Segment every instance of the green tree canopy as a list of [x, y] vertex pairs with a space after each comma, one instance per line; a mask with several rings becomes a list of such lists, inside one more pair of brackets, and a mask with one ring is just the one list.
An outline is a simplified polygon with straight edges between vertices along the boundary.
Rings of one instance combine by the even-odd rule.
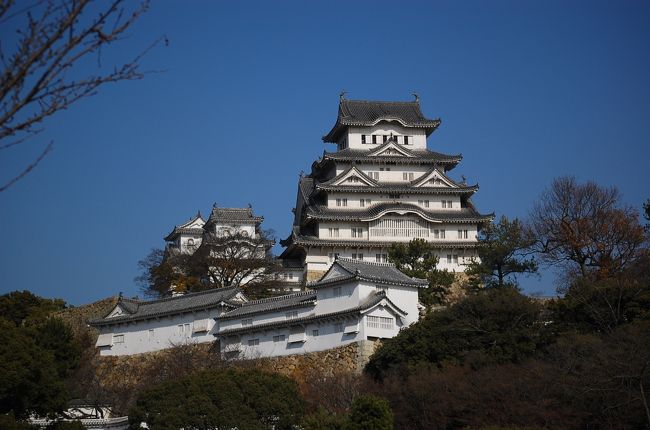
[[395, 264], [396, 268], [409, 276], [428, 280], [429, 284], [428, 288], [419, 290], [419, 301], [426, 306], [444, 303], [447, 290], [454, 280], [454, 275], [444, 270], [438, 270], [437, 265], [439, 260], [435, 253], [435, 248], [433, 244], [423, 239], [416, 238], [407, 243], [394, 243], [389, 250], [388, 256], [390, 261]]
[[345, 430], [393, 430], [393, 414], [389, 404], [386, 400], [370, 395], [363, 395], [354, 400], [346, 425], [344, 427]]
[[518, 362], [535, 354], [538, 349], [549, 341], [548, 331], [542, 320], [542, 306], [537, 302], [521, 294], [513, 288], [483, 290], [474, 296], [470, 296], [449, 308], [429, 314], [423, 319], [382, 344], [371, 358], [365, 369], [366, 373], [379, 380], [392, 371], [412, 372], [422, 365], [441, 365], [446, 362], [465, 364], [476, 367], [492, 363]]
[[176, 380], [166, 381], [142, 392], [136, 401], [136, 405], [129, 413], [131, 428], [139, 430], [141, 422], [146, 422], [150, 430], [189, 428], [200, 430], [217, 428], [260, 429], [291, 429], [301, 421], [304, 406], [295, 382], [290, 379], [277, 374], [266, 373], [258, 370], [240, 370], [230, 369], [207, 370]]
[[24, 419], [33, 413], [44, 416], [58, 414], [64, 410], [68, 400], [65, 380], [78, 365], [81, 353], [81, 347], [75, 339], [69, 326], [59, 319], [49, 315], [65, 307], [63, 300], [51, 300], [38, 297], [27, 291], [17, 291], [0, 296], [0, 413], [11, 414], [18, 420]]
[[22, 291], [14, 291], [4, 295], [0, 296], [0, 318], [11, 321], [16, 325], [27, 323], [31, 320], [41, 320], [53, 312], [61, 310], [65, 308], [65, 301], [58, 299], [47, 299], [39, 297], [26, 290]]
[[479, 245], [477, 249], [479, 259], [471, 263], [465, 273], [471, 276], [476, 276], [483, 285], [490, 287], [516, 286], [516, 274], [529, 274], [537, 272], [537, 263], [531, 258], [526, 258], [525, 253], [532, 245], [534, 241], [525, 231], [520, 221], [516, 218], [511, 221], [502, 215], [498, 223], [491, 223], [484, 227], [479, 236]]

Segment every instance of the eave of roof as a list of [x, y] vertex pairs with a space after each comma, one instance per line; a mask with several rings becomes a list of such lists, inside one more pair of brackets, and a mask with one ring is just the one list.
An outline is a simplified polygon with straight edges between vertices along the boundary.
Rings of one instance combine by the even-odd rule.
[[302, 291], [296, 293], [246, 302], [239, 307], [219, 317], [220, 320], [230, 320], [278, 310], [292, 309], [313, 306], [316, 301], [316, 293], [309, 291]]
[[[93, 327], [106, 326], [137, 321], [160, 318], [168, 315], [181, 314], [214, 308], [221, 306], [234, 307], [239, 305], [230, 300], [243, 290], [237, 287], [226, 287], [186, 294], [181, 296], [165, 298], [151, 301], [141, 301], [125, 299], [116, 304], [128, 310], [129, 302], [136, 305], [135, 312], [130, 314], [111, 318], [106, 318], [110, 313], [102, 318], [88, 321], [87, 323]], [[213, 294], [218, 297], [214, 300], [184, 307], [174, 307], [174, 305], [200, 297], [212, 295]], [[164, 307], [159, 311], [147, 313], [145, 308], [166, 303], [173, 303], [166, 310]]]
[[428, 186], [418, 187], [410, 185], [398, 184], [381, 184], [375, 187], [365, 186], [334, 185], [322, 183], [316, 185], [316, 189], [326, 191], [337, 191], [344, 192], [346, 191], [358, 193], [381, 193], [420, 194], [474, 194], [479, 188], [478, 184], [467, 186], [461, 186], [457, 188], [447, 187], [432, 187]]
[[368, 208], [360, 210], [352, 209], [340, 209], [330, 208], [320, 205], [312, 205], [307, 207], [306, 217], [314, 220], [347, 221], [362, 222], [376, 219], [388, 213], [394, 212], [401, 213], [414, 213], [429, 221], [434, 222], [475, 223], [486, 222], [493, 219], [494, 214], [479, 214], [473, 207], [463, 208], [461, 210], [445, 211], [428, 211], [421, 207], [413, 204], [397, 202], [388, 202], [376, 204]]
[[[322, 239], [314, 236], [296, 235], [292, 235], [292, 237], [284, 241], [283, 246], [288, 247], [292, 245], [311, 247], [328, 247], [351, 248], [377, 248], [386, 249], [398, 242], [392, 241], [370, 241], [340, 240]], [[477, 242], [471, 242], [449, 241], [444, 239], [439, 241], [429, 241], [437, 249], [472, 249], [477, 247]]]

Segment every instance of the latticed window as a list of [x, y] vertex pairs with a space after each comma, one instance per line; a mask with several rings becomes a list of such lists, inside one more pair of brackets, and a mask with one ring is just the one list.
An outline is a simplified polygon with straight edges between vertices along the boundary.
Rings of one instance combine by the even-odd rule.
[[393, 329], [394, 323], [394, 319], [387, 317], [372, 316], [368, 315], [367, 318], [367, 327], [371, 328], [386, 329]]
[[413, 219], [395, 219], [390, 218], [386, 219], [382, 219], [372, 222], [370, 228], [370, 235], [376, 237], [416, 237], [418, 238], [429, 237], [429, 229], [427, 223], [421, 220]]

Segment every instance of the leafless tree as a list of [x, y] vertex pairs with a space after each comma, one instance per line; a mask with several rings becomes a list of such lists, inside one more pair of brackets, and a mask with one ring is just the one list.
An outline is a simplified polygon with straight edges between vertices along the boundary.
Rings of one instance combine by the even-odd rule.
[[[41, 124], [45, 119], [62, 110], [66, 109], [82, 98], [95, 94], [99, 87], [107, 83], [143, 78], [143, 73], [139, 67], [140, 59], [156, 42], [129, 61], [109, 68], [102, 68], [102, 49], [125, 38], [126, 32], [148, 8], [148, 2], [128, 2], [124, 0], [114, 0], [106, 2], [94, 2], [90, 0], [41, 0], [33, 2], [17, 2], [6, 0], [0, 2], [0, 23], [4, 40], [0, 44], [0, 151], [7, 151], [23, 144], [42, 131]], [[0, 178], [0, 192], [4, 191], [33, 170], [52, 149], [54, 143], [50, 142], [41, 150], [39, 155], [30, 161], [14, 177]], [[97, 72], [85, 75], [79, 70], [96, 57], [98, 67]], [[12, 34], [14, 29], [16, 35], [15, 40], [7, 40], [4, 35]]]
[[532, 232], [537, 240], [535, 248], [546, 263], [563, 266], [584, 277], [591, 274], [601, 277], [606, 277], [619, 272], [635, 259], [646, 240], [644, 229], [640, 224], [635, 210], [621, 205], [619, 191], [615, 188], [604, 188], [592, 182], [580, 184], [573, 177], [563, 177], [555, 180], [549, 189], [544, 192], [535, 206], [530, 216]]
[[269, 253], [273, 241], [268, 234], [261, 234], [254, 238], [238, 234], [229, 236], [222, 236], [206, 233], [200, 246], [193, 256], [194, 270], [206, 275], [209, 283], [221, 286], [242, 286], [246, 285], [250, 287], [264, 285], [273, 279], [273, 274], [278, 270], [278, 264]]

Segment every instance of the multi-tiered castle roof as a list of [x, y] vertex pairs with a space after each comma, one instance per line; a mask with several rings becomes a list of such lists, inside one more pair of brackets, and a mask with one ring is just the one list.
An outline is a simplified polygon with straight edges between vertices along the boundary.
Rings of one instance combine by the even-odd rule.
[[395, 102], [348, 100], [341, 97], [336, 123], [323, 138], [323, 142], [337, 144], [337, 151], [325, 151], [322, 157], [313, 163], [311, 173], [300, 177], [292, 233], [280, 243], [286, 248], [282, 258], [292, 258], [304, 261], [307, 271], [321, 273], [338, 255], [369, 261], [385, 261], [387, 251], [393, 243], [420, 237], [440, 245], [440, 259], [449, 260], [448, 268], [464, 270], [458, 256], [468, 259], [475, 257], [476, 235], [482, 224], [490, 220], [493, 214], [480, 214], [469, 199], [478, 189], [478, 184], [466, 185], [464, 178], [460, 182], [451, 178], [448, 173], [462, 161], [462, 154], [450, 155], [428, 150], [426, 140], [442, 122], [438, 119], [428, 119], [421, 112], [419, 99], [407, 102]]

